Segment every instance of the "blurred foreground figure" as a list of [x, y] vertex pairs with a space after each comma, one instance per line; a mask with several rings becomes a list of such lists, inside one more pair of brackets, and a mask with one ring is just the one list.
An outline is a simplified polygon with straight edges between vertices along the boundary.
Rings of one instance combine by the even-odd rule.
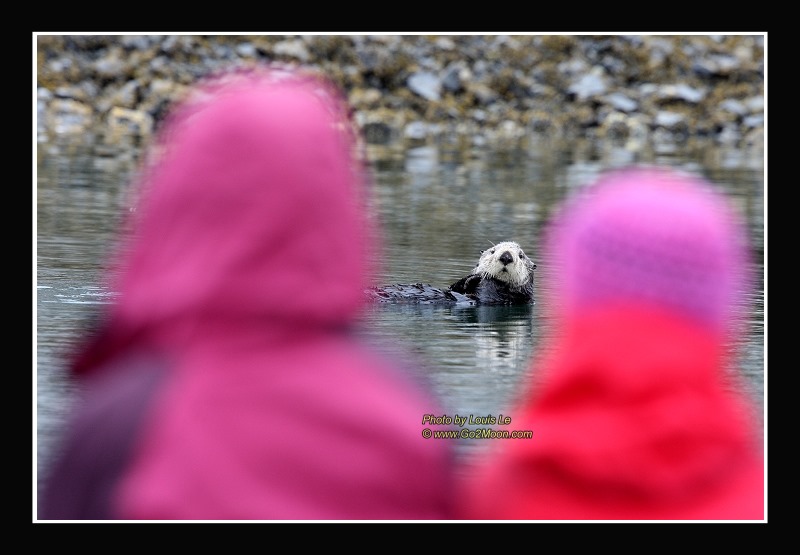
[[465, 484], [464, 517], [470, 519], [579, 520], [763, 520], [764, 516], [764, 466], [752, 407], [733, 393], [730, 342], [742, 331], [744, 296], [749, 283], [744, 232], [723, 198], [698, 178], [653, 168], [631, 168], [606, 175], [584, 194], [568, 203], [550, 228], [543, 260], [552, 262], [545, 305], [556, 324], [555, 344], [542, 346], [543, 354], [533, 367], [534, 380], [515, 410], [509, 411], [515, 430], [532, 430], [533, 438], [496, 440], [493, 452], [476, 462], [475, 475]]
[[351, 329], [359, 315], [376, 245], [365, 213], [366, 175], [355, 154], [356, 136], [339, 93], [316, 77], [274, 68], [219, 76], [198, 88], [167, 121], [154, 151], [155, 161], [143, 173], [141, 197], [111, 285], [120, 294], [97, 337], [80, 356], [73, 370], [85, 381], [85, 393], [40, 507], [39, 519], [261, 520], [450, 519], [450, 451], [445, 442], [426, 441], [420, 434], [422, 416], [439, 408], [410, 373], [392, 366], [360, 342]]

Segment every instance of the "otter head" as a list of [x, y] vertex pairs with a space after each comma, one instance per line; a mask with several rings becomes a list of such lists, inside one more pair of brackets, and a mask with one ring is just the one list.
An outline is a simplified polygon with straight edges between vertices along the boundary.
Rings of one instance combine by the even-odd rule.
[[512, 287], [523, 287], [533, 279], [533, 272], [537, 265], [527, 257], [518, 243], [508, 241], [500, 243], [482, 252], [477, 265], [473, 270], [473, 274], [479, 274], [483, 279], [492, 278], [507, 283]]

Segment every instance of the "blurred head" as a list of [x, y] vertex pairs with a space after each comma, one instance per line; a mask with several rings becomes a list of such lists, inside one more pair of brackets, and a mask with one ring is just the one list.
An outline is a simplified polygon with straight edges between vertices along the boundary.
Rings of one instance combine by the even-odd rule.
[[615, 171], [604, 176], [584, 193], [568, 202], [551, 227], [547, 243], [549, 257], [554, 266], [549, 290], [561, 316], [569, 317], [579, 311], [603, 306], [636, 304], [664, 308], [725, 332], [741, 299], [745, 284], [747, 255], [744, 231], [724, 198], [700, 178], [669, 170], [644, 167]]
[[220, 75], [201, 84], [168, 116], [152, 154], [153, 160], [143, 175], [140, 201], [135, 210], [131, 239], [122, 255], [115, 289], [121, 294], [115, 312], [120, 319], [138, 326], [155, 324], [190, 315], [195, 318], [252, 318], [279, 324], [290, 322], [306, 326], [338, 324], [350, 320], [360, 306], [372, 256], [372, 236], [368, 231], [365, 201], [365, 174], [355, 151], [356, 137], [343, 96], [325, 80], [296, 70], [263, 68]]

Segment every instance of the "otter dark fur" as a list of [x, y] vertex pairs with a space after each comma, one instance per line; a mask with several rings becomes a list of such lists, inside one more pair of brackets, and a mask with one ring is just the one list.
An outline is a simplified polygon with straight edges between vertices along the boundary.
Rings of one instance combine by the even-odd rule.
[[366, 292], [369, 299], [380, 302], [434, 304], [445, 303], [456, 303], [506, 305], [528, 304], [534, 301], [533, 291], [535, 263], [527, 257], [522, 249], [517, 243], [508, 241], [500, 243], [482, 252], [478, 263], [469, 275], [457, 281], [444, 290], [423, 283], [409, 284], [398, 284], [368, 288]]

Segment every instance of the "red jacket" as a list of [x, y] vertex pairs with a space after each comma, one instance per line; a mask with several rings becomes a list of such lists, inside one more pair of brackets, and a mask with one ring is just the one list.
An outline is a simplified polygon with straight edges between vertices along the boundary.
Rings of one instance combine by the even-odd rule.
[[533, 370], [537, 378], [526, 398], [510, 413], [514, 429], [533, 430], [533, 438], [500, 440], [494, 451], [477, 463], [464, 485], [461, 516], [469, 519], [542, 520], [764, 520], [764, 469], [758, 434], [750, 427], [755, 415], [745, 402], [734, 394], [730, 375], [726, 376], [724, 347], [720, 337], [688, 321], [644, 308], [618, 307], [593, 310], [570, 323], [557, 346]]

